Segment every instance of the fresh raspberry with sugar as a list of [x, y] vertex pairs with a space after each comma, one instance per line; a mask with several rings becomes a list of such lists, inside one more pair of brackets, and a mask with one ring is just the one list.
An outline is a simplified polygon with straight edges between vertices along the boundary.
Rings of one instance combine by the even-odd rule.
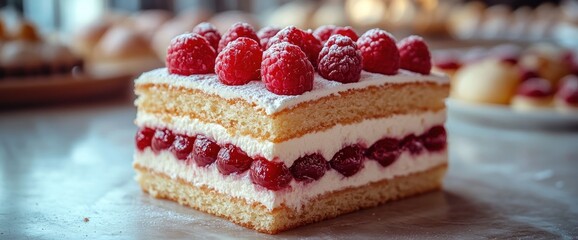
[[227, 45], [218, 55], [216, 60], [215, 69], [216, 74], [218, 75], [219, 81], [226, 85], [242, 85], [254, 80], [258, 80], [260, 77], [260, 70], [262, 58], [262, 51], [259, 43], [252, 39], [244, 37], [240, 37]]
[[354, 41], [357, 41], [359, 37], [355, 31], [351, 27], [347, 26], [343, 27], [338, 27], [334, 30], [333, 35], [340, 35], [345, 36], [350, 38]]
[[283, 162], [276, 162], [270, 161], [263, 159], [256, 159], [251, 166], [250, 171], [250, 177], [253, 183], [257, 184], [266, 188], [274, 191], [282, 189], [288, 186], [292, 179], [291, 171], [285, 166]]
[[400, 57], [400, 68], [419, 73], [424, 74], [429, 74], [431, 70], [432, 66], [431, 59], [431, 55], [428, 47], [423, 38], [413, 35], [401, 40], [398, 44], [398, 46]]
[[211, 47], [209, 42], [203, 37], [197, 34], [191, 33], [187, 33], [175, 37], [172, 40], [167, 51], [166, 64], [169, 73], [187, 76], [195, 74], [204, 74], [213, 73], [214, 69], [216, 54], [215, 50]]
[[318, 71], [321, 76], [327, 79], [345, 83], [358, 82], [360, 78], [362, 67], [362, 59], [361, 54], [353, 40], [348, 37], [340, 35], [333, 35], [328, 39], [319, 55], [318, 64]]
[[313, 35], [319, 39], [323, 44], [332, 36], [337, 34], [351, 38], [353, 41], [357, 41], [359, 37], [355, 31], [351, 27], [347, 26], [343, 27], [339, 27], [334, 25], [323, 25], [316, 29], [313, 33]]
[[202, 36], [208, 41], [215, 51], [218, 49], [218, 45], [221, 38], [221, 34], [218, 31], [215, 26], [207, 22], [202, 22], [194, 27], [192, 31], [192, 33], [194, 33], [198, 34]]
[[325, 42], [332, 36], [337, 26], [333, 25], [325, 25], [318, 27], [313, 33], [313, 35], [319, 39], [320, 41], [324, 43]]
[[252, 26], [246, 23], [242, 23], [240, 22], [232, 25], [232, 27], [226, 32], [225, 33], [220, 40], [218, 46], [218, 51], [216, 52], [221, 52], [228, 44], [237, 39], [241, 37], [246, 37], [254, 40], [258, 42], [260, 41], [254, 30]]
[[267, 26], [267, 27], [262, 28], [257, 32], [257, 36], [258, 36], [260, 40], [260, 44], [263, 50], [266, 50], [268, 45], [269, 40], [278, 33], [281, 29], [276, 27], [271, 26]]
[[297, 28], [294, 26], [289, 26], [279, 31], [274, 37], [269, 40], [268, 47], [281, 42], [287, 42], [293, 44], [297, 46], [304, 52], [314, 68], [316, 68], [318, 56], [321, 50], [322, 46], [321, 42], [310, 32], [308, 30], [307, 32]]
[[267, 89], [272, 92], [279, 95], [298, 95], [313, 89], [314, 70], [312, 65], [303, 51], [297, 46], [286, 42], [282, 42], [270, 46], [263, 54], [263, 59], [261, 66], [262, 81], [264, 82]]
[[363, 59], [363, 69], [367, 71], [389, 75], [394, 75], [398, 72], [400, 61], [400, 57], [395, 38], [388, 32], [376, 28], [369, 30], [365, 33], [357, 40], [357, 44]]

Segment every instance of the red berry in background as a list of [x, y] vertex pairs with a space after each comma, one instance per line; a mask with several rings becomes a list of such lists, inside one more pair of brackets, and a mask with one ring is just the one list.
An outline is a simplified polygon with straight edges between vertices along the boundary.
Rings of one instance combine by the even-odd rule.
[[431, 61], [431, 55], [428, 47], [422, 37], [416, 36], [409, 36], [399, 42], [398, 46], [400, 57], [400, 68], [419, 73], [424, 74], [429, 74], [432, 66]]
[[203, 37], [197, 34], [190, 33], [180, 35], [172, 39], [172, 40], [167, 51], [166, 64], [169, 73], [187, 76], [195, 74], [204, 74], [213, 73], [216, 55], [215, 50], [211, 47], [209, 42]]
[[523, 68], [521, 68], [520, 71], [520, 78], [522, 82], [527, 80], [529, 79], [536, 78], [540, 78], [540, 77], [537, 71], [529, 69]]
[[258, 36], [260, 40], [260, 44], [263, 50], [266, 50], [268, 45], [269, 40], [281, 30], [280, 28], [269, 26], [268, 26], [261, 29], [257, 32], [257, 36]]
[[394, 138], [383, 138], [375, 143], [366, 151], [365, 155], [369, 158], [378, 161], [383, 167], [387, 167], [396, 161], [401, 153], [400, 145], [400, 141]]
[[306, 32], [297, 28], [293, 26], [289, 26], [281, 30], [273, 37], [269, 40], [268, 47], [278, 43], [285, 42], [298, 46], [306, 55], [309, 60], [315, 69], [316, 67], [317, 59], [322, 47], [321, 42], [310, 32]]
[[250, 168], [253, 159], [249, 157], [246, 153], [239, 148], [231, 144], [227, 144], [227, 145], [220, 149], [219, 153], [218, 153], [216, 162], [219, 172], [225, 175], [228, 175], [234, 173], [240, 173], [244, 172]]
[[560, 86], [556, 94], [556, 96], [565, 102], [569, 104], [575, 105], [578, 104], [578, 76], [573, 75], [569, 75], [564, 77], [560, 80]]
[[222, 37], [220, 41], [219, 40], [218, 51], [216, 52], [221, 52], [229, 43], [241, 37], [246, 37], [254, 40], [258, 42], [259, 42], [259, 39], [255, 32], [255, 31], [252, 26], [246, 23], [242, 23], [238, 22], [240, 23], [235, 23]]
[[182, 160], [186, 160], [189, 156], [192, 150], [195, 138], [180, 134], [176, 134], [174, 138], [174, 140], [170, 149], [177, 159]]
[[285, 166], [283, 162], [274, 162], [263, 159], [256, 159], [251, 166], [250, 171], [250, 177], [253, 183], [257, 184], [270, 190], [276, 191], [284, 188], [288, 186], [292, 179], [289, 169]]
[[342, 149], [334, 155], [330, 162], [331, 167], [343, 175], [347, 177], [351, 176], [358, 172], [363, 166], [364, 154], [364, 150], [360, 146], [356, 145], [352, 145], [346, 147]]
[[313, 35], [319, 39], [322, 43], [326, 42], [333, 34], [337, 26], [333, 25], [325, 25], [318, 27], [313, 33]]
[[303, 51], [298, 46], [284, 42], [269, 47], [263, 54], [263, 60], [261, 66], [262, 81], [264, 82], [267, 89], [272, 92], [279, 95], [298, 95], [311, 90], [313, 87], [314, 71], [313, 67]]
[[550, 81], [542, 78], [530, 78], [520, 83], [517, 90], [517, 94], [522, 96], [531, 97], [547, 97], [553, 95], [554, 89]]
[[312, 154], [301, 157], [294, 162], [290, 169], [291, 172], [294, 178], [298, 181], [310, 182], [318, 179], [322, 177], [329, 168], [328, 162], [319, 154]]
[[135, 138], [137, 149], [142, 151], [143, 150], [151, 146], [151, 143], [155, 130], [147, 127], [143, 127], [145, 128], [140, 128], [137, 132]]
[[446, 148], [447, 142], [447, 134], [445, 128], [442, 126], [434, 126], [421, 136], [421, 141], [422, 141], [425, 148], [429, 151], [435, 152], [436, 151], [440, 151]]
[[193, 160], [197, 163], [197, 165], [202, 167], [210, 164], [216, 161], [219, 152], [221, 148], [217, 143], [210, 139], [204, 136], [200, 135], [196, 137], [194, 143], [192, 153]]
[[243, 85], [253, 80], [258, 80], [260, 77], [260, 70], [262, 58], [262, 51], [259, 43], [252, 39], [244, 37], [240, 37], [227, 45], [218, 55], [216, 60], [215, 69], [216, 74], [218, 75], [219, 81], [226, 85]]
[[208, 41], [215, 51], [217, 51], [219, 42], [221, 38], [221, 36], [215, 26], [207, 22], [202, 22], [194, 27], [192, 31], [192, 33], [194, 33], [198, 34], [203, 37]]
[[379, 73], [389, 75], [394, 75], [398, 72], [400, 61], [399, 51], [396, 45], [395, 38], [389, 33], [383, 30], [377, 29], [370, 29], [357, 40], [357, 45], [361, 53], [363, 60], [363, 69], [369, 72]]
[[416, 134], [410, 134], [403, 138], [400, 144], [403, 148], [403, 149], [407, 150], [413, 155], [417, 155], [421, 153], [424, 149], [423, 143], [419, 140], [421, 139], [414, 135]]
[[157, 129], [154, 134], [151, 142], [151, 146], [152, 150], [156, 153], [160, 152], [160, 151], [168, 149], [172, 144], [174, 140], [174, 136], [172, 132], [168, 129]]
[[348, 26], [344, 26], [346, 27], [338, 27], [334, 30], [333, 35], [340, 35], [345, 36], [350, 38], [354, 41], [357, 41], [359, 37], [355, 31], [350, 27]]
[[323, 49], [319, 55], [318, 66], [318, 71], [321, 76], [327, 79], [345, 83], [358, 82], [360, 78], [362, 67], [362, 59], [361, 54], [353, 40], [348, 37], [339, 35], [335, 35], [330, 37], [328, 41], [324, 45]]

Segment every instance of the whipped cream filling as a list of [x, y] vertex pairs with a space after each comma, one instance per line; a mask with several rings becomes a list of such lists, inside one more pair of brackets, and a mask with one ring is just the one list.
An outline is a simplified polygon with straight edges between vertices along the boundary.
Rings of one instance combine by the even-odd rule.
[[391, 76], [363, 71], [359, 82], [343, 84], [343, 83], [328, 80], [323, 78], [316, 73], [315, 76], [313, 89], [300, 95], [292, 96], [288, 96], [278, 95], [268, 91], [262, 81], [252, 81], [247, 84], [238, 86], [231, 86], [222, 84], [218, 79], [217, 75], [213, 74], [182, 76], [174, 74], [169, 74], [166, 68], [162, 68], [143, 73], [139, 78], [135, 80], [135, 85], [146, 84], [169, 84], [175, 87], [181, 87], [200, 90], [209, 94], [214, 94], [226, 99], [241, 99], [254, 104], [257, 109], [263, 109], [266, 113], [270, 115], [280, 111], [294, 107], [302, 103], [333, 95], [338, 95], [343, 92], [354, 89], [362, 89], [371, 86], [379, 86], [387, 84], [394, 84], [420, 82], [430, 82], [440, 84], [448, 84], [449, 80], [446, 76], [438, 73], [432, 73], [429, 75], [424, 75], [400, 69], [397, 75]]
[[435, 112], [430, 111], [414, 114], [395, 115], [387, 118], [365, 120], [359, 123], [344, 125], [339, 124], [327, 130], [308, 134], [279, 143], [259, 140], [248, 136], [231, 136], [223, 126], [212, 123], [206, 123], [184, 116], [173, 117], [169, 116], [157, 116], [140, 110], [137, 114], [136, 123], [139, 127], [166, 128], [170, 129], [174, 132], [191, 136], [201, 134], [213, 139], [220, 145], [230, 143], [240, 148], [252, 157], [260, 156], [270, 160], [282, 161], [288, 166], [292, 165], [295, 160], [304, 155], [315, 153], [323, 154], [324, 158], [330, 160], [334, 154], [347, 145], [356, 144], [361, 144], [367, 147], [385, 136], [389, 137], [400, 138], [413, 133], [419, 135], [435, 125], [441, 125], [445, 122], [446, 116], [445, 109]]
[[158, 154], [153, 153], [149, 147], [143, 151], [135, 153], [134, 163], [157, 172], [166, 174], [173, 179], [179, 178], [197, 187], [205, 186], [227, 195], [244, 199], [249, 203], [259, 203], [271, 210], [283, 205], [298, 211], [310, 200], [322, 194], [365, 185], [374, 182], [424, 171], [447, 163], [447, 150], [431, 153], [427, 152], [414, 156], [405, 151], [398, 160], [388, 167], [383, 167], [375, 161], [367, 159], [364, 162], [364, 167], [357, 173], [350, 177], [345, 177], [333, 169], [327, 171], [323, 177], [310, 183], [304, 183], [292, 180], [288, 188], [277, 191], [268, 190], [251, 182], [248, 171], [241, 174], [223, 175], [216, 169], [216, 164], [212, 164], [206, 167], [200, 167], [195, 164], [188, 164], [175, 158], [169, 151], [163, 151]]

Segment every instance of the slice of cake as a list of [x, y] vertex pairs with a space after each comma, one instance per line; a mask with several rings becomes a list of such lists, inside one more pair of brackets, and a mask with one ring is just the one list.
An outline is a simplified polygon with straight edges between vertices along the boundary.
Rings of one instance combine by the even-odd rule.
[[421, 38], [411, 37], [398, 43], [385, 31], [376, 29], [368, 31], [356, 41], [336, 33], [323, 44], [310, 33], [288, 26], [269, 39], [264, 52], [250, 25], [236, 24], [221, 38], [219, 46], [226, 46], [218, 54], [208, 41], [200, 34], [184, 34], [173, 39], [167, 55], [167, 67], [142, 74], [135, 82], [138, 130], [134, 165], [141, 188], [155, 197], [172, 200], [195, 209], [222, 217], [243, 226], [271, 234], [401, 198], [439, 189], [447, 166], [444, 98], [448, 95], [449, 81], [446, 77], [430, 73], [431, 66], [429, 51]]

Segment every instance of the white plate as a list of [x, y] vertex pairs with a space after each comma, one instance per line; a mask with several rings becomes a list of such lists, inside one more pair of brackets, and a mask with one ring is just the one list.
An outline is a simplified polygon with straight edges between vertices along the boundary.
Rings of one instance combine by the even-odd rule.
[[449, 117], [456, 117], [485, 124], [496, 125], [507, 127], [521, 127], [544, 128], [559, 129], [578, 128], [578, 113], [571, 113], [561, 112], [551, 109], [528, 111], [517, 111], [508, 106], [491, 104], [479, 104], [467, 102], [455, 99], [447, 98], [446, 103]]

